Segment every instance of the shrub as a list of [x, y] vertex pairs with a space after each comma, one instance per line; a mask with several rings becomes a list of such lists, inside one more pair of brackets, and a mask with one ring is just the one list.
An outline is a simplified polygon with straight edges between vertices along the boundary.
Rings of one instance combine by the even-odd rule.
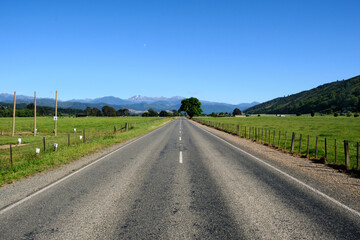
[[359, 117], [359, 113], [355, 113], [354, 116], [355, 117]]
[[351, 117], [353, 115], [352, 112], [351, 113], [350, 111], [346, 113], [346, 115], [347, 117]]
[[336, 111], [334, 114], [334, 117], [338, 117], [339, 115]]

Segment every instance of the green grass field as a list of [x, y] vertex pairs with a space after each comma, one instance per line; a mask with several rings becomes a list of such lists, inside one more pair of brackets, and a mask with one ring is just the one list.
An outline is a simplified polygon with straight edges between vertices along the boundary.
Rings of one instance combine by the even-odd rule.
[[[316, 136], [318, 136], [318, 151], [317, 158], [322, 158], [325, 154], [325, 137], [327, 141], [327, 158], [328, 162], [338, 165], [344, 164], [344, 140], [349, 140], [349, 148], [351, 168], [356, 168], [357, 162], [357, 142], [360, 142], [360, 118], [348, 117], [318, 116], [313, 117], [307, 116], [288, 116], [284, 117], [266, 116], [257, 117], [256, 115], [255, 116], [240, 118], [231, 117], [223, 118], [201, 117], [196, 118], [196, 120], [201, 120], [208, 125], [214, 126], [235, 134], [237, 134], [237, 125], [240, 126], [241, 135], [245, 137], [245, 126], [247, 137], [249, 137], [249, 128], [252, 139], [254, 131], [258, 132], [256, 139], [262, 138], [263, 143], [266, 135], [266, 143], [269, 143], [269, 129], [270, 131], [270, 145], [274, 144], [277, 148], [284, 149], [285, 145], [285, 133], [287, 138], [286, 145], [286, 151], [290, 151], [291, 144], [292, 132], [296, 132], [295, 141], [295, 153], [299, 154], [300, 134], [302, 134], [301, 147], [300, 156], [306, 156], [307, 150], [307, 140], [308, 134], [310, 139], [309, 144], [309, 158], [315, 158], [315, 154]], [[335, 138], [337, 142], [337, 160], [335, 163]], [[280, 145], [279, 142], [279, 130], [280, 132]], [[274, 138], [274, 130], [275, 132], [275, 141]]]
[[[0, 132], [2, 129], [4, 135], [0, 135], [0, 186], [34, 174], [72, 161], [95, 152], [102, 148], [142, 135], [161, 126], [174, 118], [154, 118], [132, 117], [97, 117], [75, 118], [59, 118], [57, 126], [57, 136], [55, 137], [53, 132], [54, 126], [54, 118], [44, 117], [37, 118], [37, 126], [38, 132], [37, 136], [33, 136], [33, 118], [16, 118], [15, 137], [11, 136], [12, 118], [0, 118]], [[13, 166], [11, 166], [9, 144], [16, 144], [19, 137], [24, 146], [14, 146], [12, 149], [12, 156]], [[83, 135], [83, 130], [85, 130], [85, 142], [79, 137]], [[125, 132], [125, 123], [129, 123], [129, 130]], [[35, 148], [40, 148], [40, 155], [35, 153]], [[54, 152], [54, 144], [58, 143], [58, 149]], [[43, 140], [45, 137], [45, 152]], [[116, 128], [116, 134], [114, 131], [114, 125]], [[73, 131], [76, 127], [76, 132]]]

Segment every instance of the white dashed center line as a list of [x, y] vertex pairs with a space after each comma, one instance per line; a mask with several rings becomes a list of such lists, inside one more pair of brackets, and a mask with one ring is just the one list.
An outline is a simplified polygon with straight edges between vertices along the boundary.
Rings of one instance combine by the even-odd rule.
[[183, 163], [182, 151], [180, 151], [179, 156], [179, 162], [182, 163]]

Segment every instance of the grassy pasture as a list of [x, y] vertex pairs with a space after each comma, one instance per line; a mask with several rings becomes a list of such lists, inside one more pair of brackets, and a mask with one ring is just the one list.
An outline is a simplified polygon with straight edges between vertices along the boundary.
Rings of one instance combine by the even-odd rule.
[[[34, 137], [32, 128], [33, 118], [16, 118], [16, 128], [14, 137], [11, 136], [11, 130], [12, 118], [0, 118], [0, 131], [4, 129], [4, 135], [0, 135], [0, 186], [44, 170], [68, 163], [72, 161], [95, 152], [104, 147], [119, 143], [137, 136], [144, 134], [161, 126], [167, 122], [172, 120], [172, 118], [154, 118], [132, 117], [97, 117], [75, 118], [58, 118], [57, 130], [58, 136], [53, 135], [54, 123], [53, 118], [47, 117], [38, 117], [37, 122], [38, 135]], [[14, 146], [12, 149], [13, 166], [11, 168], [10, 159], [10, 153], [9, 144], [16, 144], [18, 138], [21, 138], [23, 146]], [[85, 129], [85, 143], [80, 139], [80, 135], [83, 135], [83, 129]], [[35, 155], [35, 148], [40, 148], [40, 155]], [[129, 124], [129, 131], [124, 131], [125, 123]], [[54, 152], [54, 143], [58, 143], [58, 150]], [[45, 136], [45, 152], [43, 141]], [[70, 147], [68, 144], [69, 137], [70, 135]], [[114, 131], [114, 126], [116, 126], [116, 134]], [[72, 131], [75, 127], [77, 132]]]
[[[318, 116], [313, 117], [307, 116], [288, 116], [284, 117], [266, 116], [259, 117], [255, 116], [240, 118], [230, 117], [224, 118], [202, 117], [195, 118], [198, 120], [210, 121], [212, 125], [233, 133], [237, 134], [237, 125], [239, 125], [242, 135], [245, 136], [245, 126], [247, 133], [247, 137], [249, 137], [249, 129], [251, 129], [251, 135], [253, 138], [254, 128], [259, 129], [256, 139], [262, 138], [262, 142], [264, 142], [266, 133], [266, 143], [269, 143], [269, 129], [270, 131], [270, 144], [282, 149], [285, 147], [285, 132], [287, 136], [286, 147], [286, 151], [290, 151], [291, 144], [292, 132], [296, 132], [295, 141], [295, 153], [299, 155], [300, 137], [302, 133], [300, 156], [306, 156], [307, 150], [307, 137], [310, 136], [309, 147], [309, 156], [315, 159], [315, 148], [316, 136], [318, 136], [318, 152], [317, 157], [320, 158], [324, 156], [325, 152], [325, 137], [327, 141], [327, 158], [328, 162], [338, 165], [344, 164], [344, 140], [349, 140], [349, 147], [351, 167], [356, 167], [357, 163], [357, 150], [356, 145], [360, 140], [360, 118], [348, 117]], [[335, 138], [337, 142], [337, 160], [335, 163]], [[280, 132], [280, 146], [279, 143], [279, 130]], [[275, 130], [275, 142], [273, 136]]]

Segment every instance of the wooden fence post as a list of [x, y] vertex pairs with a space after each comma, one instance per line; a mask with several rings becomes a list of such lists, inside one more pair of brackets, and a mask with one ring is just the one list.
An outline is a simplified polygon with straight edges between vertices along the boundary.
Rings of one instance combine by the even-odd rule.
[[286, 151], [287, 149], [286, 150], [287, 136], [287, 131], [285, 131], [285, 135], [284, 148], [283, 150]]
[[315, 159], [317, 159], [318, 151], [318, 136], [316, 136], [316, 140], [315, 149]]
[[116, 130], [117, 132], [116, 126], [114, 126], [114, 133], [116, 133]]
[[86, 139], [85, 133], [85, 129], [83, 129], [83, 143], [87, 142], [86, 141], [85, 139]]
[[310, 159], [309, 158], [309, 147], [310, 137], [308, 134], [307, 139], [307, 149], [306, 158]]
[[327, 164], [327, 138], [325, 138], [325, 151], [324, 160], [324, 164]]
[[335, 164], [337, 161], [337, 141], [335, 138], [334, 143], [334, 149], [335, 147], [334, 151], [335, 149], [334, 155], [335, 153]]
[[246, 125], [245, 128], [245, 138], [247, 138], [247, 134]]
[[301, 155], [301, 148], [302, 138], [302, 134], [300, 134], [299, 145], [299, 153], [297, 154]]
[[15, 130], [15, 125], [16, 109], [16, 90], [14, 93], [14, 99], [13, 114], [12, 129], [12, 136], [14, 136]]
[[356, 169], [360, 168], [359, 167], [359, 142], [357, 142], [357, 165]]
[[237, 135], [240, 136], [240, 126], [241, 125], [237, 124]]
[[71, 144], [70, 139], [70, 134], [68, 134], [68, 146], [72, 145]]
[[263, 143], [263, 138], [264, 134], [262, 133], [264, 133], [264, 129], [262, 127], [261, 137], [261, 141], [259, 142]]
[[46, 150], [46, 140], [44, 136], [43, 138], [43, 142], [44, 154]]
[[350, 162], [349, 153], [348, 140], [344, 140], [344, 146], [345, 160], [345, 164], [346, 170], [349, 170], [350, 168]]
[[125, 131], [128, 131], [128, 123], [125, 123]]
[[10, 161], [11, 167], [13, 167], [13, 163], [12, 154], [12, 144], [10, 144]]
[[294, 149], [295, 137], [295, 132], [293, 132], [292, 135], [291, 150], [291, 152], [289, 153], [293, 154], [294, 153]]

